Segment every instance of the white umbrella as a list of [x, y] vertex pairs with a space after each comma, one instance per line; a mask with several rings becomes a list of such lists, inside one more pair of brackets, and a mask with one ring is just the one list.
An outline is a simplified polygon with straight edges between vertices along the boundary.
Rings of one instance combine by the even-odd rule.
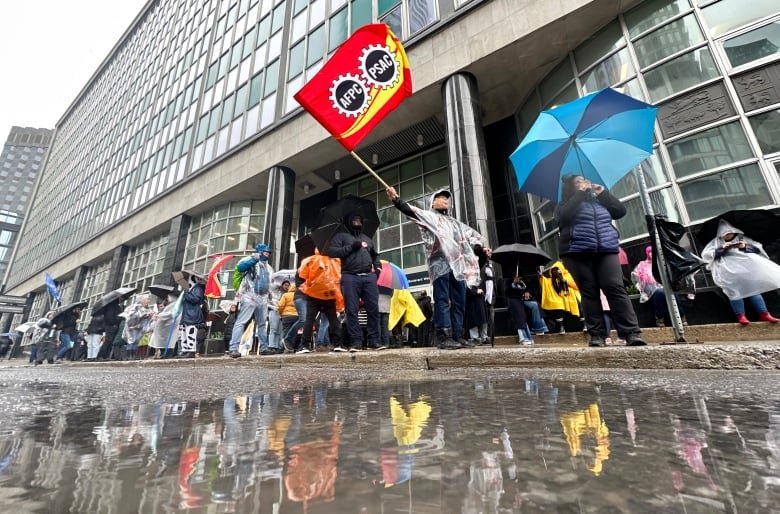
[[226, 313], [230, 314], [230, 309], [231, 307], [236, 305], [238, 303], [237, 302], [230, 300], [221, 300], [219, 304], [219, 308]]
[[14, 327], [14, 331], [19, 332], [25, 334], [36, 326], [36, 322], [32, 321], [28, 321], [28, 322], [23, 323], [15, 328]]

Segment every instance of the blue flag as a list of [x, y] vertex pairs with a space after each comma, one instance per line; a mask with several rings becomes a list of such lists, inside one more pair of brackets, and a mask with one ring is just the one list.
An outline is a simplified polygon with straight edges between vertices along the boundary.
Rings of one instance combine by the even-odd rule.
[[56, 284], [52, 276], [47, 272], [45, 272], [45, 284], [50, 295], [56, 302], [61, 303], [60, 294], [56, 286]]

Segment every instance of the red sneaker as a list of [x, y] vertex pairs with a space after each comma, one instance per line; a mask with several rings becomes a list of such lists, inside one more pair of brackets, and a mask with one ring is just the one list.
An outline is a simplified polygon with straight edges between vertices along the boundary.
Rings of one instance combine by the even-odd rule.
[[750, 324], [750, 321], [746, 318], [745, 314], [739, 314], [738, 316], [737, 314], [737, 319], [738, 323], [744, 326]]
[[776, 323], [780, 321], [780, 319], [774, 317], [767, 311], [768, 312], [764, 312], [760, 315], [759, 320], [762, 321], [772, 323]]

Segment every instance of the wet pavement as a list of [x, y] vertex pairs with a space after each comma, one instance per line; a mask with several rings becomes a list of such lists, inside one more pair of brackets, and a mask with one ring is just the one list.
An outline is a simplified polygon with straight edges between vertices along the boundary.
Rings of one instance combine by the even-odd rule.
[[63, 366], [0, 369], [0, 512], [110, 512], [428, 513], [591, 512], [777, 512], [780, 501], [780, 373], [772, 371], [545, 370], [477, 369], [422, 370], [290, 368], [272, 369], [243, 366], [193, 366], [184, 363], [165, 366]]

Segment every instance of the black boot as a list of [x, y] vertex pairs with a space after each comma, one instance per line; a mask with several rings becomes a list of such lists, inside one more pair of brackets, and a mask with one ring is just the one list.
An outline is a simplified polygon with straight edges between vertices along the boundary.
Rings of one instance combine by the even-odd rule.
[[437, 331], [437, 345], [439, 349], [458, 349], [462, 348], [461, 344], [453, 339], [451, 333], [451, 329], [445, 328]]

